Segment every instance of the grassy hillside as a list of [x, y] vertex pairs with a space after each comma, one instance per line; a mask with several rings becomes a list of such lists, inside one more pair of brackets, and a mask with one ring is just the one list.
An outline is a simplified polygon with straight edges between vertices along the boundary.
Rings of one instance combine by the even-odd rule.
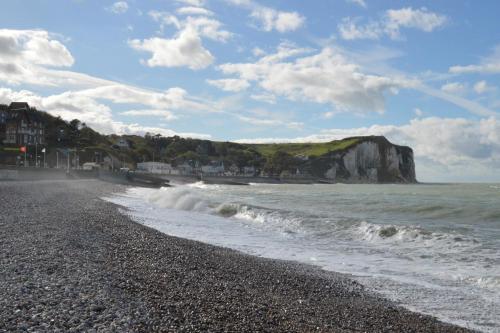
[[[127, 165], [132, 167], [139, 162], [152, 160], [176, 164], [187, 162], [193, 165], [205, 165], [215, 161], [223, 162], [225, 166], [236, 166], [241, 170], [246, 166], [252, 166], [269, 174], [279, 174], [283, 172], [293, 172], [305, 162], [300, 156], [317, 157], [332, 152], [346, 149], [360, 142], [363, 138], [350, 138], [322, 143], [247, 144], [243, 144], [186, 138], [182, 138], [178, 136], [168, 137], [148, 133], [144, 136], [130, 135], [119, 136], [115, 135], [103, 135], [93, 130], [76, 119], [68, 122], [42, 111], [32, 111], [40, 112], [46, 123], [46, 130], [47, 158], [49, 165], [54, 165], [56, 160], [56, 150], [63, 151], [69, 148], [73, 152], [77, 152], [81, 163], [89, 161], [101, 160], [105, 157], [112, 158], [116, 165]], [[130, 143], [130, 148], [120, 148], [116, 144], [120, 138], [126, 138]]]
[[322, 143], [291, 143], [269, 144], [255, 144], [247, 145], [266, 157], [274, 154], [279, 151], [285, 152], [293, 156], [301, 155], [308, 156], [320, 156], [330, 152], [342, 150], [350, 147], [358, 143], [361, 140], [358, 138], [349, 138], [345, 139]]

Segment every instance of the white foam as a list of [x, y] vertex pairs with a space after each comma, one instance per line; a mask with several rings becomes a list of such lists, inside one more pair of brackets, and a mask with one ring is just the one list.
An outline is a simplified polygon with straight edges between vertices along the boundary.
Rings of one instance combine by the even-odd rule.
[[[490, 329], [475, 324], [479, 317], [482, 321], [492, 320], [499, 327], [500, 310], [487, 311], [487, 307], [500, 309], [499, 268], [494, 265], [500, 261], [500, 255], [495, 247], [484, 246], [483, 239], [476, 239], [460, 226], [437, 229], [431, 224], [422, 223], [417, 219], [402, 223], [397, 220], [384, 221], [384, 217], [403, 216], [429, 216], [427, 207], [424, 215], [419, 215], [419, 207], [441, 206], [455, 208], [447, 202], [437, 200], [433, 203], [423, 202], [417, 191], [428, 187], [411, 187], [410, 195], [420, 201], [407, 211], [395, 203], [387, 216], [379, 213], [387, 208], [370, 195], [364, 202], [375, 202], [367, 206], [357, 195], [348, 197], [353, 185], [305, 187], [283, 185], [250, 187], [215, 186], [199, 183], [180, 187], [157, 190], [145, 189], [131, 189], [126, 194], [107, 199], [130, 208], [133, 218], [168, 234], [233, 248], [255, 255], [313, 263], [326, 269], [368, 277], [373, 280], [390, 280], [394, 283], [380, 283], [381, 290], [386, 295], [420, 311], [432, 309], [433, 315], [457, 323], [466, 322], [485, 331]], [[389, 193], [401, 191], [402, 186], [381, 187]], [[463, 303], [457, 304], [456, 299], [464, 299]], [[372, 186], [377, 192], [380, 187]], [[489, 214], [495, 210], [485, 210]], [[439, 298], [431, 292], [439, 293]]]

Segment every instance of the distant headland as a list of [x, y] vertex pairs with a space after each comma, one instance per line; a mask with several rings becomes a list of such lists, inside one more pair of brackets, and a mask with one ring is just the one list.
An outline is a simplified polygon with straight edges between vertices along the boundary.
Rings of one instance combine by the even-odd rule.
[[0, 165], [80, 169], [132, 170], [174, 176], [198, 175], [208, 177], [233, 177], [283, 179], [298, 183], [307, 182], [312, 179], [327, 183], [343, 182], [350, 183], [416, 183], [413, 150], [409, 147], [395, 145], [382, 136], [369, 136], [353, 137], [322, 143], [241, 144], [179, 137], [167, 137], [148, 132], [144, 136], [132, 135], [102, 135], [76, 119], [69, 122], [32, 107], [26, 102], [14, 102], [9, 105], [0, 104]]

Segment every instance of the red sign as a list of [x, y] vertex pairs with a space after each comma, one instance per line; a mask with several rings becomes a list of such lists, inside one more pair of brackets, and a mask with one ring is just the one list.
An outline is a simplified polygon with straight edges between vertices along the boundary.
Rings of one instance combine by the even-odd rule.
[[19, 148], [20, 152], [26, 153], [26, 146], [23, 146]]

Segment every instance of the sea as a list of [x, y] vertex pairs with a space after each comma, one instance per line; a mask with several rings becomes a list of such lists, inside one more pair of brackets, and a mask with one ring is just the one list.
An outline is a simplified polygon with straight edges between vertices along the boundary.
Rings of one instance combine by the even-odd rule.
[[444, 321], [485, 332], [500, 332], [500, 184], [427, 184], [405, 185], [320, 184], [314, 185], [252, 184], [248, 186], [214, 185], [196, 183], [156, 189], [133, 188], [105, 199], [124, 207], [123, 211], [136, 221], [167, 234], [235, 249], [252, 255], [270, 258], [291, 260], [318, 266], [324, 269], [348, 274], [371, 290], [409, 309], [434, 316]]

